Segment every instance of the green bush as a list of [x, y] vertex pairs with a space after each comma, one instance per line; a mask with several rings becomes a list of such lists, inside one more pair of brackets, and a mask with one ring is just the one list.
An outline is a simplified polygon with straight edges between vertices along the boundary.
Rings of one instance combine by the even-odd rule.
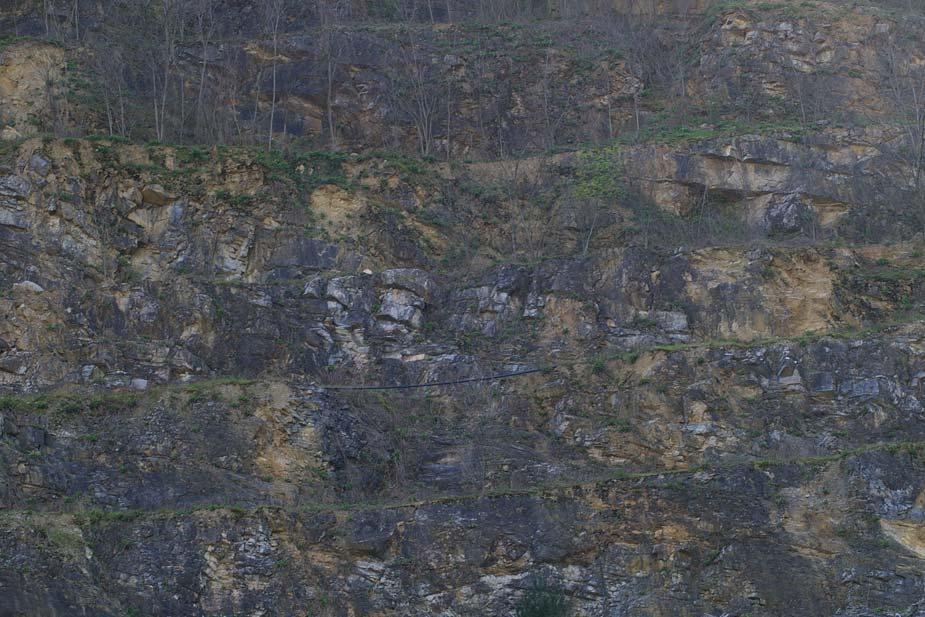
[[584, 151], [580, 154], [575, 174], [574, 196], [584, 200], [618, 200], [626, 195], [623, 179], [624, 172], [618, 145], [606, 148]]
[[545, 581], [538, 581], [526, 592], [516, 608], [516, 617], [566, 617], [569, 612], [569, 604], [563, 593], [559, 590], [546, 584]]

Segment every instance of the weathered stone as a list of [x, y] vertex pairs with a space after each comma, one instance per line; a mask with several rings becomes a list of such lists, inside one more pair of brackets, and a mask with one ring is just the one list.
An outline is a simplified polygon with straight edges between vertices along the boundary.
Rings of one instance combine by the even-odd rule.
[[31, 185], [27, 179], [20, 176], [0, 176], [0, 196], [19, 198], [24, 198], [28, 196], [32, 189]]
[[7, 208], [0, 205], [0, 225], [22, 229], [28, 229], [29, 225], [27, 218], [24, 214]]
[[376, 317], [384, 318], [415, 328], [421, 327], [422, 311], [425, 305], [424, 300], [413, 292], [403, 289], [388, 289], [381, 297], [381, 304]]
[[763, 217], [763, 225], [767, 233], [771, 235], [792, 234], [799, 233], [812, 222], [814, 215], [812, 207], [806, 204], [798, 194], [785, 194], [787, 195], [774, 196], [769, 203]]
[[275, 249], [268, 263], [270, 268], [302, 268], [314, 271], [329, 269], [335, 266], [339, 251], [335, 245], [314, 238], [296, 238], [292, 242], [282, 245]]
[[[301, 29], [302, 13], [287, 13], [278, 51], [259, 41], [179, 46], [178, 78], [205, 61], [210, 75], [229, 59], [240, 69], [243, 101], [275, 102], [288, 162], [247, 149], [213, 149], [207, 162], [183, 169], [193, 151], [108, 142], [33, 140], [8, 159], [1, 174], [21, 173], [28, 182], [0, 199], [0, 335], [0, 410], [7, 435], [40, 426], [45, 438], [3, 439], [0, 464], [0, 614], [331, 615], [425, 616], [512, 615], [535, 584], [545, 581], [568, 597], [573, 615], [913, 615], [922, 601], [921, 540], [925, 373], [922, 325], [917, 321], [830, 338], [824, 332], [909, 317], [925, 305], [919, 254], [906, 241], [920, 233], [908, 191], [910, 172], [891, 152], [904, 138], [890, 125], [850, 126], [851, 105], [837, 127], [812, 122], [827, 115], [827, 99], [856, 100], [877, 119], [896, 111], [870, 85], [889, 74], [872, 33], [887, 14], [816, 7], [787, 14], [752, 3], [687, 19], [705, 3], [670, 0], [641, 7], [620, 0], [617, 10], [671, 11], [670, 19], [644, 17], [656, 52], [684, 32], [686, 100], [695, 111], [706, 101], [722, 111], [722, 125], [696, 120], [697, 132], [657, 126], [662, 94], [642, 98], [638, 65], [610, 57], [610, 39], [581, 19], [582, 53], [567, 52], [577, 33], [564, 18], [479, 30], [479, 54], [457, 47], [473, 34], [434, 3], [436, 26], [416, 29], [414, 50], [436, 82], [452, 84], [452, 123], [436, 126], [434, 154], [453, 164], [371, 154], [368, 145], [414, 148], [414, 124], [394, 96], [401, 47], [394, 28], [343, 22], [335, 34], [351, 37], [335, 72], [338, 139], [344, 154], [298, 153], [299, 134], [325, 135], [327, 91], [317, 78], [317, 37]], [[602, 142], [638, 121], [639, 136], [619, 148], [494, 160], [554, 143]], [[260, 7], [245, 1], [217, 11], [218, 28], [245, 36]], [[36, 53], [0, 57], [0, 96], [7, 114], [21, 109], [7, 59], [34, 63]], [[806, 110], [799, 137], [765, 122], [778, 108]], [[471, 78], [475, 71], [506, 90], [487, 100]], [[903, 61], [918, 62], [921, 43], [896, 37]], [[816, 243], [778, 238], [803, 232], [810, 217]], [[714, 217], [741, 214], [748, 230], [720, 224]], [[539, 50], [520, 44], [536, 34], [555, 41]], [[17, 15], [23, 32], [36, 30], [35, 13]], [[41, 280], [44, 295], [12, 283]], [[803, 90], [819, 77], [826, 98]], [[607, 185], [614, 199], [584, 196]], [[857, 83], [856, 97], [837, 89]]]
[[842, 383], [839, 387], [839, 394], [854, 398], [865, 398], [876, 397], [880, 392], [879, 382], [877, 379], [869, 378], [865, 379], [848, 380]]
[[22, 139], [23, 136], [22, 133], [13, 127], [9, 126], [4, 126], [0, 131], [0, 139], [3, 139], [5, 141], [16, 141]]
[[361, 293], [358, 281], [355, 277], [337, 277], [328, 282], [326, 290], [326, 297], [335, 301], [344, 307], [350, 307], [354, 305], [353, 299]]
[[693, 435], [701, 436], [714, 434], [717, 430], [715, 424], [711, 422], [705, 422], [701, 423], [692, 423], [684, 425], [683, 430]]
[[324, 298], [326, 292], [327, 282], [325, 279], [316, 276], [310, 279], [305, 285], [303, 289], [303, 295], [309, 298], [318, 299]]
[[166, 206], [176, 198], [161, 186], [156, 184], [151, 185], [146, 185], [141, 191], [142, 202], [156, 206]]
[[423, 270], [408, 268], [384, 270], [379, 275], [381, 286], [407, 290], [412, 292], [426, 302], [433, 297], [436, 290], [436, 285], [429, 274]]
[[25, 280], [17, 283], [13, 285], [14, 289], [17, 289], [37, 294], [45, 292], [44, 288], [37, 284], [32, 281]]
[[29, 368], [31, 359], [31, 354], [24, 352], [7, 352], [0, 355], [0, 371], [2, 371], [16, 375], [25, 375]]
[[683, 332], [687, 330], [689, 326], [687, 317], [684, 313], [677, 311], [639, 311], [637, 314], [637, 319], [650, 320], [654, 321], [658, 329], [668, 332]]
[[29, 165], [32, 170], [41, 176], [45, 176], [51, 168], [51, 162], [46, 157], [39, 153], [34, 153], [29, 160]]
[[29, 450], [36, 450], [46, 446], [47, 436], [46, 431], [40, 427], [32, 426], [25, 426], [20, 429], [18, 433], [18, 440], [22, 447]]
[[833, 374], [829, 372], [822, 372], [811, 375], [809, 381], [809, 390], [815, 395], [830, 395], [834, 394], [835, 388], [835, 383]]

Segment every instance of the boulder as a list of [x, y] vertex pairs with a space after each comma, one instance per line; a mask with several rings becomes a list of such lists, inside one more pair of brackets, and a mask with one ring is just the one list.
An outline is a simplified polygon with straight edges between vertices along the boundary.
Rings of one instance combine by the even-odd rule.
[[22, 352], [9, 352], [0, 356], [0, 371], [17, 375], [24, 375], [27, 371], [29, 367], [29, 361], [30, 357], [28, 353]]
[[31, 185], [28, 180], [19, 176], [11, 175], [9, 176], [0, 176], [0, 196], [19, 198], [25, 198], [31, 191]]
[[834, 375], [830, 372], [822, 372], [811, 375], [809, 381], [809, 389], [812, 394], [817, 396], [832, 395], [835, 390], [835, 384]]
[[304, 285], [303, 292], [303, 296], [313, 299], [323, 299], [325, 294], [327, 285], [326, 279], [316, 276], [311, 279]]
[[39, 153], [34, 153], [30, 158], [29, 166], [33, 171], [42, 176], [45, 176], [51, 168], [51, 163], [49, 160]]
[[339, 250], [337, 246], [319, 239], [301, 237], [297, 237], [274, 248], [267, 265], [271, 268], [277, 268], [297, 270], [302, 269], [316, 271], [333, 268], [336, 264]]
[[36, 293], [42, 293], [46, 290], [39, 285], [31, 281], [26, 280], [13, 284], [14, 289]]
[[424, 300], [416, 294], [406, 289], [390, 289], [383, 294], [377, 318], [385, 318], [415, 328], [420, 327], [423, 315], [422, 311], [425, 306]]
[[661, 330], [674, 333], [687, 331], [689, 326], [687, 315], [679, 311], [637, 311], [637, 319], [650, 320], [655, 323], [658, 329]]
[[814, 211], [811, 205], [807, 204], [799, 194], [785, 194], [787, 195], [774, 196], [769, 203], [763, 217], [762, 224], [768, 235], [790, 235], [800, 233], [803, 229], [814, 217]]
[[141, 192], [142, 201], [145, 203], [156, 206], [165, 206], [172, 202], [175, 198], [160, 185], [154, 184], [145, 186]]
[[874, 378], [864, 378], [862, 379], [850, 380], [843, 383], [839, 389], [839, 393], [850, 398], [872, 398], [878, 396], [880, 392], [880, 387], [878, 379]]
[[0, 131], [0, 139], [7, 141], [14, 141], [18, 140], [22, 138], [22, 134], [17, 130], [13, 127], [9, 126], [4, 126]]
[[39, 427], [31, 426], [27, 426], [20, 431], [18, 437], [21, 446], [30, 450], [36, 450], [46, 445], [47, 439], [47, 435], [45, 430]]
[[24, 215], [6, 208], [0, 208], [0, 226], [11, 227], [21, 229], [27, 229], [29, 226], [28, 222]]
[[94, 364], [83, 365], [81, 369], [81, 378], [83, 382], [88, 383], [92, 382], [104, 376], [103, 371], [99, 367]]
[[379, 276], [379, 285], [383, 287], [408, 290], [418, 296], [426, 302], [431, 300], [436, 290], [436, 285], [430, 275], [426, 272], [422, 270], [413, 268], [400, 268], [382, 271]]

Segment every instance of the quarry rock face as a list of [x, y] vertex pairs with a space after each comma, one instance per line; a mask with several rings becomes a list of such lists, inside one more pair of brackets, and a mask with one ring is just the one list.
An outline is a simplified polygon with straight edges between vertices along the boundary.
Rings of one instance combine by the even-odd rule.
[[[798, 7], [682, 2], [614, 3], [621, 16], [660, 19], [652, 40], [690, 50], [682, 81], [613, 43], [637, 30], [590, 31], [585, 14], [489, 25], [449, 21], [441, 11], [405, 30], [372, 14], [337, 27], [352, 42], [336, 60], [337, 147], [328, 148], [328, 93], [315, 16], [288, 15], [273, 56], [267, 37], [247, 34], [257, 5], [216, 5], [217, 28], [238, 25], [244, 39], [182, 49], [192, 106], [200, 73], [217, 80], [240, 62], [239, 90], [221, 106], [241, 105], [239, 131], [254, 130], [254, 145], [168, 144], [111, 135], [108, 120], [79, 136], [75, 119], [93, 116], [84, 101], [63, 114], [57, 95], [89, 50], [51, 37], [28, 2], [0, 14], [36, 36], [3, 44], [0, 58], [0, 422], [0, 615], [645, 616], [920, 615], [925, 605], [925, 268], [917, 159], [909, 154], [903, 73], [888, 73], [892, 49], [919, 64], [925, 44], [906, 30], [919, 16], [820, 2]], [[424, 157], [396, 70], [412, 58], [458, 106]], [[525, 613], [530, 598], [563, 607], [566, 612]], [[665, 110], [681, 99], [696, 122], [683, 123]], [[276, 124], [248, 128], [270, 100]], [[80, 27], [102, 28], [98, 15]]]

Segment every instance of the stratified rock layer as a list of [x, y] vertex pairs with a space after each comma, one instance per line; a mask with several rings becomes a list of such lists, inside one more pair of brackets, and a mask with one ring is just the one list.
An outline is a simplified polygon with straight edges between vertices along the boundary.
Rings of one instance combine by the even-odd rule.
[[[0, 615], [191, 615], [456, 616], [510, 615], [539, 584], [566, 598], [573, 616], [923, 615], [925, 604], [925, 468], [925, 274], [913, 166], [902, 154], [880, 53], [899, 23], [874, 9], [855, 12], [824, 3], [792, 9], [657, 2], [620, 4], [629, 12], [676, 12], [657, 33], [668, 40], [696, 8], [690, 53], [700, 54], [682, 93], [699, 104], [719, 95], [744, 116], [670, 135], [632, 125], [655, 114], [638, 67], [624, 58], [589, 64], [564, 47], [536, 57], [534, 41], [549, 24], [505, 25], [485, 35], [484, 78], [504, 82], [511, 91], [494, 102], [491, 137], [480, 126], [479, 85], [468, 76], [480, 56], [444, 49], [476, 26], [420, 27], [431, 68], [459, 77], [457, 125], [442, 162], [368, 150], [415, 141], [386, 91], [397, 27], [357, 27], [339, 100], [344, 152], [131, 144], [115, 138], [55, 139], [33, 131], [52, 108], [36, 74], [68, 69], [63, 48], [33, 41], [13, 42], [0, 55], [0, 93], [16, 142], [5, 141], [0, 164]], [[323, 129], [323, 92], [307, 75], [318, 67], [311, 36], [287, 30], [276, 76], [289, 89], [278, 105], [293, 132]], [[753, 123], [752, 101], [797, 103], [791, 86], [799, 76], [823, 76], [827, 94], [870, 121]], [[245, 89], [262, 105], [267, 97], [265, 41], [227, 44], [247, 57]], [[537, 155], [557, 141], [578, 142], [584, 121], [601, 129], [603, 114], [613, 123], [605, 145]]]

